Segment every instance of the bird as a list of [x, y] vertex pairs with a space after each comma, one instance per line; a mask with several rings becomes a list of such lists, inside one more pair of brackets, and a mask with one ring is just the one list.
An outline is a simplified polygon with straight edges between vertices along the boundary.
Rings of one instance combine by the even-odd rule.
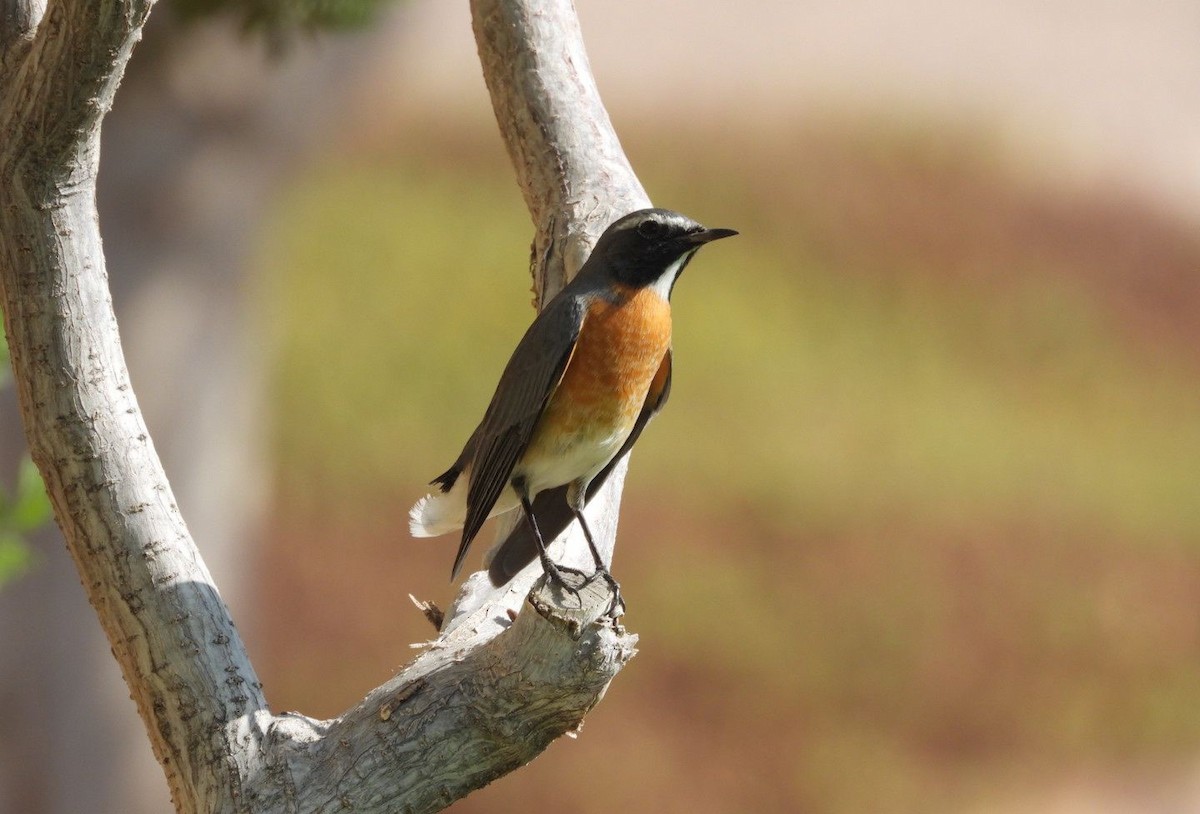
[[574, 519], [579, 521], [596, 565], [594, 576], [606, 576], [620, 596], [582, 513], [586, 503], [666, 401], [672, 376], [672, 327], [670, 297], [679, 276], [702, 245], [738, 234], [733, 229], [709, 228], [676, 211], [648, 207], [621, 216], [607, 227], [576, 276], [546, 304], [522, 337], [504, 369], [486, 412], [453, 464], [429, 483], [438, 489], [417, 501], [408, 513], [413, 537], [434, 537], [462, 529], [450, 579], [456, 579], [472, 542], [488, 518], [521, 508], [525, 518], [492, 553], [489, 576], [494, 586], [502, 585], [537, 556], [548, 578], [565, 587], [562, 571], [577, 571], [554, 563], [546, 547]]

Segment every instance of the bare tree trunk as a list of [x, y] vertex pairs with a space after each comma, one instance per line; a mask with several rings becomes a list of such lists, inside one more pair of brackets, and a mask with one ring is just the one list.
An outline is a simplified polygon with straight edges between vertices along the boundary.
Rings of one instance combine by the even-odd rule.
[[[107, 265], [115, 271], [110, 284], [132, 380], [179, 504], [235, 619], [252, 606], [258, 531], [269, 483], [265, 464], [267, 359], [247, 280], [252, 244], [281, 182], [338, 117], [343, 88], [365, 49], [379, 51], [383, 36], [339, 37], [274, 61], [227, 20], [182, 26], [155, 14], [124, 77], [114, 111], [105, 118], [98, 201]], [[37, 566], [0, 592], [0, 811], [52, 814], [150, 814], [167, 808], [167, 788], [105, 637], [80, 588], [79, 576], [56, 529], [47, 529], [32, 540]], [[14, 472], [26, 448], [14, 394], [6, 387], [0, 397], [0, 478]]]
[[[531, 591], [465, 592], [452, 624], [418, 659], [343, 715], [328, 722], [271, 713], [233, 622], [181, 518], [130, 386], [112, 310], [94, 203], [100, 127], [152, 0], [59, 0], [43, 10], [34, 0], [16, 0], [20, 13], [5, 16], [0, 37], [0, 184], [0, 290], [27, 439], [48, 487], [58, 523], [135, 701], [180, 811], [434, 811], [535, 757], [552, 739], [577, 726], [631, 655], [635, 639], [606, 614], [612, 597], [603, 581], [592, 583], [576, 604], [539, 581]], [[497, 114], [538, 231], [534, 263], [544, 293], [578, 267], [601, 228], [616, 215], [646, 202], [597, 98], [570, 0], [498, 0], [473, 3], [476, 35]], [[615, 497], [599, 527], [611, 552]]]

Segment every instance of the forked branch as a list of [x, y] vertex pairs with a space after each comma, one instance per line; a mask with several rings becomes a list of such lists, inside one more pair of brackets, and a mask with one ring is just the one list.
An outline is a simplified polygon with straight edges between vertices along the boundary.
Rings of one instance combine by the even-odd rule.
[[[446, 630], [412, 665], [331, 722], [271, 713], [244, 646], [177, 508], [132, 391], [112, 309], [94, 202], [100, 126], [153, 0], [49, 0], [14, 0], [21, 14], [5, 15], [0, 43], [0, 295], [26, 432], [70, 551], [124, 674], [180, 811], [434, 811], [533, 758], [553, 739], [576, 726], [633, 652], [634, 639], [604, 614], [611, 596], [599, 580], [577, 599], [525, 581], [503, 592], [465, 590]], [[534, 264], [540, 292], [554, 291], [577, 268], [601, 229], [616, 216], [647, 203], [598, 98], [570, 0], [479, 0], [471, 5], [484, 74], [536, 228]], [[620, 477], [613, 477], [598, 528], [610, 552]]]

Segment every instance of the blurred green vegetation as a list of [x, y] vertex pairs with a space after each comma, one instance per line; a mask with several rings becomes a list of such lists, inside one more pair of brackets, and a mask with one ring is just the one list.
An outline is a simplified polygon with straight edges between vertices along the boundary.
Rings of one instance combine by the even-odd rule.
[[227, 16], [236, 20], [245, 33], [258, 36], [272, 49], [278, 52], [284, 51], [304, 35], [312, 35], [322, 31], [335, 31], [361, 28], [373, 21], [388, 0], [173, 0], [168, 7], [182, 21], [190, 23], [218, 16]]
[[279, 224], [264, 255], [270, 265], [268, 302], [281, 337], [276, 391], [281, 404], [304, 404], [302, 411], [279, 416], [277, 450], [289, 487], [303, 487], [310, 479], [332, 505], [427, 482], [473, 428], [472, 417], [486, 406], [495, 379], [531, 316], [531, 279], [520, 271], [528, 253], [530, 228], [514, 186], [500, 175], [485, 180], [467, 173], [424, 172], [408, 167], [349, 163], [318, 168], [295, 189], [279, 214]]
[[[947, 143], [918, 133], [796, 132], [750, 147], [715, 136], [682, 146], [650, 131], [625, 138], [655, 201], [743, 235], [703, 252], [677, 287], [673, 401], [640, 442], [628, 482], [617, 565], [644, 650], [590, 721], [585, 736], [455, 807], [463, 812], [594, 799], [579, 810], [948, 811], [1063, 767], [1178, 759], [1200, 747], [1200, 484], [1200, 329], [1188, 315], [1199, 303], [1200, 242], [1168, 219], [1116, 192], [1048, 191], [1005, 170], [984, 145]], [[404, 592], [443, 591], [453, 541], [408, 541], [403, 515], [428, 480], [452, 460], [482, 412], [508, 353], [532, 316], [526, 262], [532, 230], [509, 172], [491, 150], [450, 136], [405, 134], [407, 157], [351, 149], [312, 169], [284, 198], [263, 250], [263, 299], [276, 332], [276, 450], [280, 505], [274, 565], [282, 585], [269, 600], [283, 630], [310, 629], [306, 642], [275, 646], [266, 671], [275, 703], [326, 715], [385, 677], [397, 660], [397, 638], [427, 638], [419, 625], [397, 633]], [[638, 799], [588, 798], [578, 779], [602, 765], [628, 780]]]
[[0, 489], [0, 587], [24, 573], [34, 564], [34, 557], [26, 541], [26, 536], [49, 522], [51, 518], [51, 507], [40, 476], [36, 467], [27, 456], [20, 460], [16, 487], [11, 495]]
[[[806, 245], [803, 225], [788, 233], [761, 217], [723, 205], [716, 189], [673, 192], [673, 178], [647, 177], [658, 198], [712, 222], [731, 222], [747, 235], [700, 256], [676, 291], [677, 399], [686, 406], [656, 424], [633, 476], [701, 505], [730, 489], [785, 528], [907, 515], [942, 523], [970, 515], [1066, 517], [1140, 535], [1200, 539], [1200, 491], [1194, 471], [1200, 456], [1200, 395], [1193, 362], [1181, 349], [1129, 343], [1086, 280], [1067, 278], [1039, 261], [1015, 270], [1002, 289], [941, 276], [920, 257], [897, 256], [888, 269], [832, 267]], [[282, 416], [278, 445], [286, 472], [321, 472], [321, 488], [343, 489], [346, 497], [410, 484], [448, 464], [482, 412], [504, 361], [532, 315], [524, 266], [530, 229], [511, 180], [448, 162], [436, 171], [354, 162], [319, 167], [291, 193], [270, 246], [276, 324], [285, 332], [278, 381], [282, 402], [307, 406]]]
[[[0, 485], [0, 588], [25, 572], [33, 565], [34, 557], [25, 539], [27, 535], [49, 522], [51, 515], [51, 507], [38, 471], [27, 455], [19, 463], [15, 486], [10, 494]], [[4, 337], [0, 332], [0, 388], [6, 387], [10, 379], [8, 350]]]

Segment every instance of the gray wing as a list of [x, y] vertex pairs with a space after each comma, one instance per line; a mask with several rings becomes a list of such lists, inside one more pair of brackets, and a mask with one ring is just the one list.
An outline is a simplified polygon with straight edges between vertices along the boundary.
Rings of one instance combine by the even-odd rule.
[[[585, 498], [588, 502], [603, 485], [613, 468], [632, 447], [651, 418], [661, 410], [669, 397], [672, 374], [672, 352], [668, 350], [662, 362], [632, 431], [620, 450], [609, 463], [589, 484]], [[516, 525], [495, 552], [489, 567], [489, 579], [496, 588], [505, 584], [537, 556], [536, 544], [528, 523], [522, 522]], [[558, 537], [574, 519], [574, 515], [566, 500], [567, 486], [542, 491], [533, 501], [533, 510], [539, 528], [547, 542]]]
[[586, 297], [568, 294], [554, 299], [530, 326], [508, 362], [481, 424], [472, 438], [474, 444], [467, 498], [467, 512], [461, 541], [454, 568], [456, 573], [472, 540], [477, 534], [504, 488], [508, 485], [513, 469], [528, 445], [535, 426], [547, 402], [560, 381], [575, 347], [586, 312]]

